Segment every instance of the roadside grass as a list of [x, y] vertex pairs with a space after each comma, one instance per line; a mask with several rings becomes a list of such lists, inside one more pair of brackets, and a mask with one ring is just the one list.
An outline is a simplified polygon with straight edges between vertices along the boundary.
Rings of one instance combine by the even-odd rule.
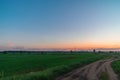
[[[10, 67], [3, 68], [5, 69], [3, 70], [8, 69], [5, 71], [9, 70], [13, 72], [10, 73], [9, 71], [9, 76], [5, 75], [3, 75], [7, 73], [3, 72], [2, 67], [1, 69], [0, 67], [1, 71], [1, 75], [0, 76], [1, 76], [0, 80], [53, 80], [57, 77], [66, 73], [76, 68], [81, 67], [87, 64], [91, 63], [100, 59], [105, 58], [106, 55], [102, 54], [73, 54], [75, 55], [71, 54], [64, 55], [59, 54], [51, 55], [52, 54], [48, 55], [50, 54], [42, 55], [37, 55], [37, 56], [33, 54], [31, 55], [22, 55], [24, 54], [20, 55], [17, 54], [13, 55], [10, 54], [6, 55], [0, 55], [0, 56], [2, 59], [0, 59], [1, 60], [3, 59], [4, 62], [4, 65], [2, 63], [2, 66], [8, 66]], [[45, 69], [39, 70], [40, 69], [34, 71], [35, 67], [36, 68], [38, 67], [42, 67]], [[6, 62], [6, 65], [5, 62], [6, 61], [12, 62], [16, 62], [17, 59], [17, 62], [20, 62], [18, 63], [14, 63], [10, 64], [9, 62], [9, 64]], [[24, 72], [20, 74], [15, 74], [18, 73], [20, 71]], [[17, 70], [18, 72], [15, 71], [18, 66], [19, 68], [19, 70]], [[27, 70], [31, 69], [30, 70], [29, 72], [24, 71], [27, 69]], [[26, 66], [23, 65], [23, 63], [25, 64], [26, 62]], [[21, 66], [20, 64], [22, 64], [22, 68]], [[36, 66], [36, 64], [38, 65], [40, 66]], [[10, 76], [10, 74], [11, 74], [13, 75]], [[4, 57], [8, 57], [9, 58], [7, 58]], [[6, 58], [5, 59], [4, 59], [2, 58]], [[1, 67], [1, 63], [0, 66]], [[34, 70], [31, 70], [32, 69]]]
[[107, 72], [103, 72], [101, 76], [100, 75], [100, 80], [109, 80], [109, 76], [108, 76]]
[[118, 61], [114, 61], [112, 64], [112, 67], [115, 72], [118, 76], [119, 80], [120, 78], [120, 60], [116, 60]]
[[24, 75], [18, 75], [5, 78], [1, 78], [0, 80], [53, 80], [57, 77], [66, 73], [74, 69], [82, 66], [86, 64], [88, 64], [92, 62], [94, 62], [94, 60], [92, 61], [92, 60], [88, 62], [87, 60], [85, 63], [85, 61], [81, 63], [79, 63], [68, 65], [57, 66], [57, 67], [47, 69], [41, 72], [39, 72], [41, 71], [28, 73]]

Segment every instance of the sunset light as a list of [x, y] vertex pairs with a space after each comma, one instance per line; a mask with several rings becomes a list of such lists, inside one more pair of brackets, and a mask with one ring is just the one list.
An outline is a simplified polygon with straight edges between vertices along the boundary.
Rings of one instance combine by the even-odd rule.
[[47, 2], [42, 0], [38, 1], [39, 0], [31, 1], [26, 0], [24, 1], [17, 0], [15, 1], [10, 1], [6, 2], [2, 0], [3, 1], [0, 1], [1, 10], [0, 17], [1, 15], [0, 22], [1, 20], [0, 27], [0, 50], [5, 50], [10, 49], [15, 50], [17, 47], [17, 50], [22, 49], [27, 50], [31, 49], [31, 48], [36, 50], [36, 49], [40, 50], [45, 49], [81, 49], [79, 50], [83, 49], [104, 48], [120, 48], [120, 22], [119, 24], [120, 18], [120, 12], [119, 7], [120, 9], [119, 0], [118, 2], [112, 1], [104, 1], [90, 0], [92, 1], [86, 0], [74, 0], [76, 1], [70, 0], [65, 0], [53, 1], [55, 0], [50, 1], [48, 0]]

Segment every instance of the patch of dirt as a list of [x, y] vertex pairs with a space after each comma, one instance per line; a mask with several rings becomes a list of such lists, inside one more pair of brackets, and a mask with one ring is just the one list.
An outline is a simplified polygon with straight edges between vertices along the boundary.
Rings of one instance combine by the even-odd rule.
[[102, 73], [107, 72], [108, 76], [109, 76], [109, 80], [118, 80], [117, 76], [114, 72], [111, 67], [111, 63], [116, 59], [111, 58], [111, 59], [104, 60], [100, 60], [90, 64], [81, 68], [79, 68], [70, 72], [69, 73], [64, 75], [57, 78], [55, 79], [58, 80], [102, 80], [100, 78], [102, 74]]

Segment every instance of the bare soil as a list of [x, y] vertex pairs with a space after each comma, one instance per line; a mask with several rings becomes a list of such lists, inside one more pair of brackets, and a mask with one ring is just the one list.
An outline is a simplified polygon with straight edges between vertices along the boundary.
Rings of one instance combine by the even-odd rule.
[[116, 59], [111, 58], [111, 59], [104, 60], [100, 60], [90, 64], [81, 68], [79, 68], [70, 72], [69, 73], [64, 75], [57, 78], [55, 79], [58, 80], [103, 80], [101, 79], [100, 79], [102, 74], [102, 73], [106, 72], [108, 74], [109, 78], [109, 80], [118, 80], [117, 76], [114, 72], [111, 67], [111, 63]]

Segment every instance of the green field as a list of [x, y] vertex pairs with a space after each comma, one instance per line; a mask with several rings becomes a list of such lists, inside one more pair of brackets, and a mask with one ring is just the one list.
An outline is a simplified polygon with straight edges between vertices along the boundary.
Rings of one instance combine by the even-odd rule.
[[120, 60], [118, 60], [114, 62], [113, 61], [112, 66], [114, 70], [118, 76], [119, 80], [120, 78]]
[[106, 55], [102, 54], [86, 53], [84, 54], [0, 54], [0, 80], [53, 80], [54, 78], [63, 74], [70, 71], [71, 70], [81, 66], [83, 66], [90, 63], [105, 57], [105, 56]]

